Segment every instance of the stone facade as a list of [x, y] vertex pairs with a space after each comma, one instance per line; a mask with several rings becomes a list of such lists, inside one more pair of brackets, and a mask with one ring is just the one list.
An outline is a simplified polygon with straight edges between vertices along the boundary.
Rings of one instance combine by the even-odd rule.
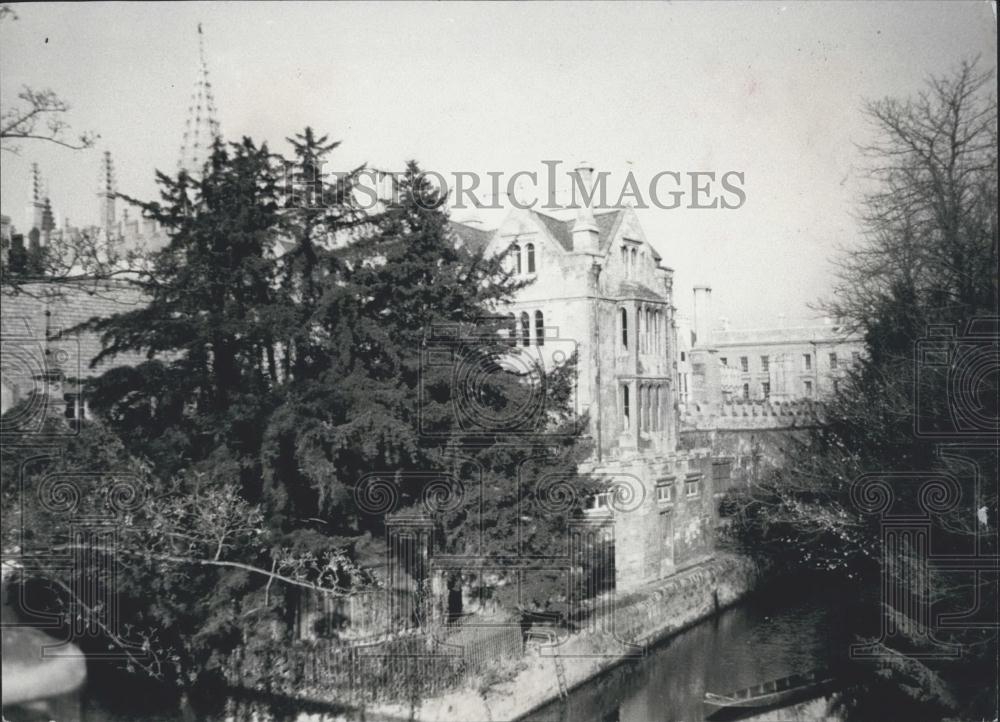
[[44, 391], [48, 398], [46, 405], [48, 412], [64, 413], [57, 406], [66, 404], [65, 415], [82, 419], [86, 414], [85, 400], [80, 397], [78, 382], [99, 375], [111, 367], [140, 364], [146, 357], [135, 353], [123, 354], [91, 367], [91, 362], [102, 349], [100, 338], [92, 333], [60, 334], [94, 317], [104, 317], [132, 310], [145, 301], [135, 288], [119, 282], [72, 284], [26, 283], [15, 293], [4, 292], [2, 298], [2, 360], [0, 364], [1, 413], [35, 393]]
[[725, 321], [720, 327], [711, 320], [711, 288], [695, 287], [694, 320], [679, 319], [679, 352], [678, 375], [681, 391], [682, 415], [689, 406], [717, 408], [720, 404], [741, 401], [746, 403], [761, 402], [820, 401], [834, 394], [851, 367], [860, 363], [864, 350], [863, 338], [829, 318], [817, 323], [792, 325], [782, 322], [773, 327], [752, 329], [731, 329]]
[[[595, 213], [583, 206], [572, 216], [514, 209], [492, 233], [456, 222], [451, 225], [462, 242], [485, 248], [488, 254], [507, 253], [508, 271], [529, 282], [500, 313], [509, 315], [520, 347], [534, 350], [539, 361], [549, 369], [575, 351], [578, 358], [576, 401], [578, 412], [588, 416], [595, 451], [583, 470], [607, 480], [607, 491], [594, 497], [588, 514], [595, 519], [606, 518], [614, 531], [615, 588], [624, 590], [654, 581], [711, 550], [715, 509], [712, 499], [712, 460], [707, 449], [679, 451], [676, 379], [676, 333], [673, 300], [673, 272], [649, 242], [632, 208]], [[583, 183], [589, 184], [590, 168], [577, 169]]]

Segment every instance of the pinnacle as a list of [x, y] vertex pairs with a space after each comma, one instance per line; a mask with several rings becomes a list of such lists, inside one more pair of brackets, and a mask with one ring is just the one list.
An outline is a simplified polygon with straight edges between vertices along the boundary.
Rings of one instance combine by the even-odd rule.
[[185, 171], [192, 176], [200, 176], [209, 158], [209, 152], [215, 140], [221, 137], [220, 127], [216, 116], [216, 107], [211, 84], [208, 79], [209, 73], [205, 57], [203, 28], [199, 22], [198, 28], [199, 44], [199, 70], [188, 111], [178, 164], [178, 171]]

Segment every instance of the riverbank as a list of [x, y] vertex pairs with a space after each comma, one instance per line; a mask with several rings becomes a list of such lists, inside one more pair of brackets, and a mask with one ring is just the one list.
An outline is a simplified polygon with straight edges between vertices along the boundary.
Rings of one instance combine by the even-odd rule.
[[738, 602], [756, 586], [761, 575], [754, 563], [743, 557], [720, 553], [668, 578], [619, 596], [604, 614], [595, 614], [589, 628], [556, 642], [556, 646], [533, 646], [523, 657], [521, 668], [512, 676], [481, 690], [468, 688], [425, 699], [412, 705], [384, 704], [366, 707], [366, 711], [374, 714], [429, 722], [481, 722], [519, 719], [590, 679], [627, 660], [643, 656], [648, 647], [710, 617], [719, 611]]

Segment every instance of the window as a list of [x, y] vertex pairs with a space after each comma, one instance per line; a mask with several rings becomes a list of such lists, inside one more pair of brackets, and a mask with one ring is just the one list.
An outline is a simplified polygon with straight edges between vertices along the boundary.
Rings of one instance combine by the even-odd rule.
[[527, 312], [522, 312], [520, 316], [521, 332], [521, 342], [522, 346], [530, 346], [530, 320]]
[[683, 351], [681, 351], [680, 354], [680, 358], [681, 362], [685, 362], [686, 360], [686, 353]]
[[742, 356], [740, 359], [741, 372], [746, 373], [750, 370], [749, 369], [748, 357]]
[[688, 477], [685, 481], [685, 493], [686, 497], [690, 498], [698, 496], [700, 492], [700, 486], [701, 476], [699, 474], [693, 477]]
[[622, 347], [628, 349], [628, 311], [623, 307], [620, 312], [621, 321]]
[[837, 353], [829, 353], [829, 364], [831, 369], [838, 369], [838, 360]]
[[590, 510], [595, 511], [607, 510], [610, 505], [611, 492], [600, 492], [591, 497], [591, 502], [589, 508]]
[[657, 501], [661, 503], [671, 503], [673, 500], [673, 480], [670, 479], [658, 481], [656, 489]]
[[648, 353], [652, 350], [653, 338], [653, 311], [647, 308], [646, 313], [646, 352]]
[[535, 249], [534, 244], [530, 243], [526, 245], [527, 265], [527, 273], [534, 273], [536, 269], [535, 268]]
[[641, 307], [639, 307], [635, 316], [636, 338], [636, 344], [639, 351], [643, 352], [643, 311]]
[[721, 366], [726, 367], [728, 367], [728, 359], [725, 357], [720, 357], [720, 362]]
[[75, 421], [82, 419], [82, 406], [79, 394], [64, 394], [65, 409], [64, 416], [67, 420]]
[[518, 275], [522, 274], [522, 264], [521, 247], [518, 245], [514, 245], [512, 248], [512, 252], [516, 259], [516, 272]]
[[750, 396], [750, 388], [748, 383], [743, 383], [743, 400], [749, 400]]
[[813, 385], [812, 381], [806, 380], [804, 383], [804, 393], [806, 397], [812, 397], [813, 393]]
[[544, 319], [543, 312], [539, 310], [535, 312], [535, 327], [536, 345], [540, 347], [544, 345], [545, 336]]
[[622, 402], [623, 424], [623, 428], [627, 431], [630, 427], [630, 417], [631, 413], [630, 402], [630, 390], [628, 385], [622, 385]]
[[762, 394], [764, 399], [769, 399], [770, 393], [770, 382], [763, 382], [761, 386], [762, 390]]
[[834, 395], [838, 394], [839, 392], [839, 382], [838, 380], [834, 380], [832, 385], [833, 387], [833, 391]]
[[811, 370], [812, 366], [812, 359], [811, 354], [807, 353], [803, 355], [803, 360], [804, 370], [807, 371]]
[[659, 431], [661, 424], [661, 410], [660, 387], [656, 386], [653, 393], [653, 414], [652, 431]]
[[761, 365], [761, 369], [762, 373], [769, 373], [769, 356], [764, 355], [760, 357]]

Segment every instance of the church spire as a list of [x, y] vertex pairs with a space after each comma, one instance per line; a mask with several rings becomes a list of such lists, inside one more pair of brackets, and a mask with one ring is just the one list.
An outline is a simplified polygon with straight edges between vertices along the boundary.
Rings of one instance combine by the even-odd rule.
[[210, 157], [212, 146], [216, 139], [221, 137], [220, 127], [216, 116], [216, 107], [204, 50], [204, 36], [201, 22], [198, 26], [199, 56], [199, 72], [191, 98], [180, 154], [178, 169], [186, 171], [193, 176], [199, 176]]

